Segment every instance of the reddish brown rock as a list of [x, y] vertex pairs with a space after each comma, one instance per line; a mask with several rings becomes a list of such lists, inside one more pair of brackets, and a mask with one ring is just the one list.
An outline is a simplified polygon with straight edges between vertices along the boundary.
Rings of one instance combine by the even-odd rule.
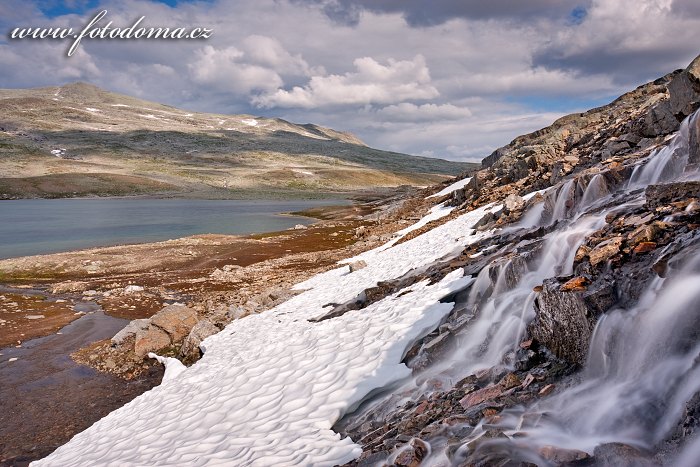
[[648, 252], [653, 250], [656, 249], [657, 245], [655, 242], [642, 242], [637, 245], [633, 250], [634, 253], [639, 254]]
[[513, 373], [509, 373], [504, 376], [498, 384], [507, 390], [521, 385], [522, 381], [518, 377], [518, 376]]
[[585, 291], [587, 287], [586, 287], [589, 281], [586, 277], [575, 277], [563, 284], [560, 288], [561, 291]]
[[494, 399], [502, 394], [505, 388], [499, 385], [494, 385], [472, 392], [459, 401], [464, 409], [467, 409], [486, 401]]
[[592, 265], [595, 266], [610, 259], [613, 256], [619, 252], [622, 244], [622, 237], [614, 237], [610, 239], [600, 243], [589, 253], [589, 259]]
[[541, 389], [538, 394], [541, 396], [546, 396], [550, 394], [554, 391], [555, 387], [555, 385], [553, 384], [548, 384]]

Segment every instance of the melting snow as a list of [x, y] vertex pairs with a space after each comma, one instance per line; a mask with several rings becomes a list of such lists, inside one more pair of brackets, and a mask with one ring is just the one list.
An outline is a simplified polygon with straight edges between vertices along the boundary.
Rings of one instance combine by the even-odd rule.
[[130, 106], [123, 104], [111, 104], [112, 107], [130, 107]]
[[436, 197], [441, 197], [451, 193], [459, 189], [463, 188], [471, 181], [471, 177], [469, 177], [458, 181], [448, 186], [439, 192], [429, 196], [425, 198], [428, 199]]
[[245, 119], [241, 120], [241, 124], [242, 123], [249, 126], [253, 126], [254, 127], [258, 125], [258, 121], [254, 119]]
[[96, 108], [86, 107], [85, 110], [92, 112], [100, 112], [102, 111]]
[[61, 148], [59, 149], [55, 149], [50, 151], [53, 155], [60, 158], [61, 157], [65, 154], [66, 150], [67, 149]]
[[[347, 462], [361, 454], [361, 448], [331, 430], [332, 425], [371, 393], [412, 373], [400, 360], [415, 341], [436, 327], [452, 308], [452, 304], [438, 302], [441, 298], [468, 285], [473, 279], [457, 269], [432, 286], [425, 280], [368, 306], [328, 320], [310, 321], [329, 313], [329, 303], [342, 303], [353, 299], [365, 289], [426, 266], [443, 257], [456, 254], [466, 246], [490, 234], [471, 229], [487, 213], [501, 206], [486, 206], [452, 220], [409, 241], [364, 256], [367, 267], [350, 273], [347, 265], [318, 275], [294, 287], [305, 292], [268, 311], [231, 322], [223, 331], [204, 340], [205, 357], [188, 369], [166, 360], [166, 377], [162, 384], [105, 417], [45, 458], [32, 465], [238, 465], [309, 465], [330, 466]], [[431, 218], [450, 210], [439, 205], [425, 217]]]

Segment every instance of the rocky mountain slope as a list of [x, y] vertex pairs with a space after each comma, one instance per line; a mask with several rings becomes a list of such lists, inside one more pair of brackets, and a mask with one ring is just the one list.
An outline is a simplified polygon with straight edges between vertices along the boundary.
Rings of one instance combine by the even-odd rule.
[[105, 91], [83, 82], [60, 87], [22, 90], [0, 90], [0, 198], [131, 194], [161, 192], [189, 192], [211, 197], [260, 197], [297, 195], [316, 196], [323, 193], [403, 185], [427, 185], [459, 173], [470, 165], [371, 149], [353, 135], [310, 124], [298, 125], [279, 119], [261, 118], [248, 115], [224, 115], [190, 112]]
[[[370, 235], [399, 213], [423, 216], [395, 233], [391, 239], [293, 287], [294, 296], [261, 313], [237, 319], [201, 342], [202, 359], [187, 369], [178, 360], [157, 358], [167, 366], [163, 384], [96, 423], [37, 465], [107, 462], [144, 464], [230, 461], [242, 465], [282, 465], [511, 466], [695, 466], [700, 455], [700, 372], [698, 368], [700, 294], [700, 56], [691, 65], [625, 95], [605, 107], [561, 119], [552, 126], [517, 139], [485, 159], [483, 168], [472, 176], [384, 206], [384, 212], [369, 214], [355, 235]], [[135, 323], [122, 337], [134, 351], [141, 329]], [[189, 313], [188, 332], [196, 339], [195, 322], [212, 318]], [[162, 351], [153, 343], [146, 351]], [[172, 308], [160, 312], [177, 316]]]

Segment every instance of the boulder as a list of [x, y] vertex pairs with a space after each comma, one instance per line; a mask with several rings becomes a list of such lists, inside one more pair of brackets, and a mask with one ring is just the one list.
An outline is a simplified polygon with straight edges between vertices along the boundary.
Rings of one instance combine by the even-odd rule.
[[171, 344], [170, 336], [162, 329], [153, 325], [149, 325], [146, 329], [140, 329], [136, 332], [135, 336], [134, 353], [139, 357], [143, 358], [150, 352], [156, 352], [166, 347]]
[[631, 446], [620, 443], [607, 443], [598, 446], [595, 448], [593, 456], [594, 465], [603, 466], [628, 467], [650, 467], [660, 465], [654, 462], [638, 449]]
[[689, 155], [688, 164], [700, 164], [700, 115], [696, 115], [694, 119], [690, 121], [689, 130]]
[[180, 356], [183, 360], [194, 361], [198, 359], [200, 355], [200, 344], [206, 338], [219, 332], [219, 328], [218, 328], [208, 320], [205, 319], [198, 322], [192, 329], [184, 341], [180, 351]]
[[598, 317], [616, 302], [613, 286], [606, 282], [600, 282], [592, 285], [584, 291], [563, 291], [558, 279], [547, 279], [542, 286], [542, 290], [535, 301], [536, 318], [529, 326], [530, 333], [537, 341], [551, 350], [555, 355], [572, 363], [582, 364], [585, 360], [590, 339]]
[[668, 88], [670, 96], [669, 101], [672, 113], [681, 119], [689, 115], [700, 106], [700, 55], [684, 70], [675, 76], [668, 85]]
[[111, 341], [112, 345], [117, 346], [122, 344], [130, 337], [134, 337], [139, 330], [144, 330], [148, 328], [150, 324], [150, 319], [137, 319], [131, 321], [128, 325], [112, 337]]
[[194, 310], [183, 305], [168, 305], [151, 318], [151, 323], [166, 332], [174, 342], [179, 341], [188, 335], [198, 321], [197, 314]]
[[349, 265], [349, 271], [352, 272], [362, 269], [368, 266], [366, 262], [362, 260], [358, 260], [358, 261], [351, 262]]
[[643, 136], [649, 137], [653, 137], [670, 134], [678, 130], [680, 123], [674, 114], [671, 105], [668, 101], [663, 101], [649, 109], [644, 118], [643, 125], [641, 129]]
[[583, 451], [572, 449], [559, 448], [554, 446], [543, 446], [539, 451], [540, 456], [546, 460], [556, 465], [573, 463], [590, 458], [590, 455]]

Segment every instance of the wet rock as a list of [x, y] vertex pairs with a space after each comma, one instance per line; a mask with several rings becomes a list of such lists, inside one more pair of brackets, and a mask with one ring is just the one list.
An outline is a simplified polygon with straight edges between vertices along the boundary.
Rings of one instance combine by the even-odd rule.
[[572, 463], [590, 458], [589, 454], [583, 451], [572, 449], [566, 449], [553, 446], [545, 446], [539, 449], [539, 453], [541, 457], [550, 462], [557, 464]]
[[584, 291], [587, 289], [587, 285], [591, 282], [586, 277], [578, 276], [580, 277], [575, 277], [569, 280], [560, 287], [560, 290], [564, 292], [579, 291]]
[[164, 330], [156, 326], [150, 325], [145, 329], [141, 329], [136, 332], [135, 337], [134, 352], [138, 357], [143, 358], [150, 352], [156, 352], [166, 347], [171, 344], [171, 338]]
[[592, 459], [594, 465], [605, 467], [650, 467], [659, 465], [650, 460], [646, 455], [634, 447], [620, 443], [608, 443], [596, 447]]
[[409, 444], [402, 447], [392, 463], [398, 467], [418, 467], [429, 451], [428, 445], [420, 439], [413, 439]]
[[184, 341], [180, 351], [180, 357], [186, 361], [196, 361], [200, 356], [200, 344], [206, 338], [219, 332], [219, 328], [218, 328], [208, 320], [205, 319], [198, 322], [194, 326]]
[[700, 181], [687, 181], [682, 182], [663, 184], [651, 185], [647, 187], [645, 192], [646, 202], [645, 207], [652, 209], [669, 205], [670, 203], [683, 200], [690, 198], [696, 198], [700, 197]]
[[652, 224], [648, 225], [642, 225], [636, 228], [629, 236], [629, 241], [630, 246], [635, 246], [641, 243], [646, 243], [655, 241], [658, 237], [661, 232], [661, 228], [656, 224]]
[[562, 291], [558, 279], [547, 279], [543, 285], [543, 289], [535, 301], [536, 317], [529, 327], [532, 336], [539, 342], [551, 350], [557, 356], [570, 362], [582, 364], [585, 360], [590, 339], [594, 327], [600, 314], [615, 302], [611, 288], [598, 286], [584, 292]]
[[657, 245], [655, 242], [642, 242], [635, 246], [633, 250], [634, 254], [639, 254], [646, 253], [652, 251], [656, 249]]
[[476, 406], [486, 401], [494, 399], [501, 395], [505, 390], [503, 386], [499, 385], [494, 385], [477, 390], [467, 395], [459, 402], [464, 409], [468, 409]]
[[509, 373], [501, 379], [498, 384], [507, 390], [519, 386], [521, 386], [522, 382], [515, 373]]
[[593, 248], [588, 255], [591, 265], [595, 266], [606, 261], [619, 252], [622, 244], [622, 237], [614, 237], [600, 243]]
[[553, 384], [549, 384], [545, 386], [538, 392], [539, 397], [540, 396], [546, 396], [550, 394], [554, 391], [555, 387], [555, 385]]
[[169, 335], [174, 342], [182, 340], [187, 335], [197, 322], [197, 314], [194, 310], [183, 305], [169, 305], [150, 318], [152, 324], [159, 327]]

